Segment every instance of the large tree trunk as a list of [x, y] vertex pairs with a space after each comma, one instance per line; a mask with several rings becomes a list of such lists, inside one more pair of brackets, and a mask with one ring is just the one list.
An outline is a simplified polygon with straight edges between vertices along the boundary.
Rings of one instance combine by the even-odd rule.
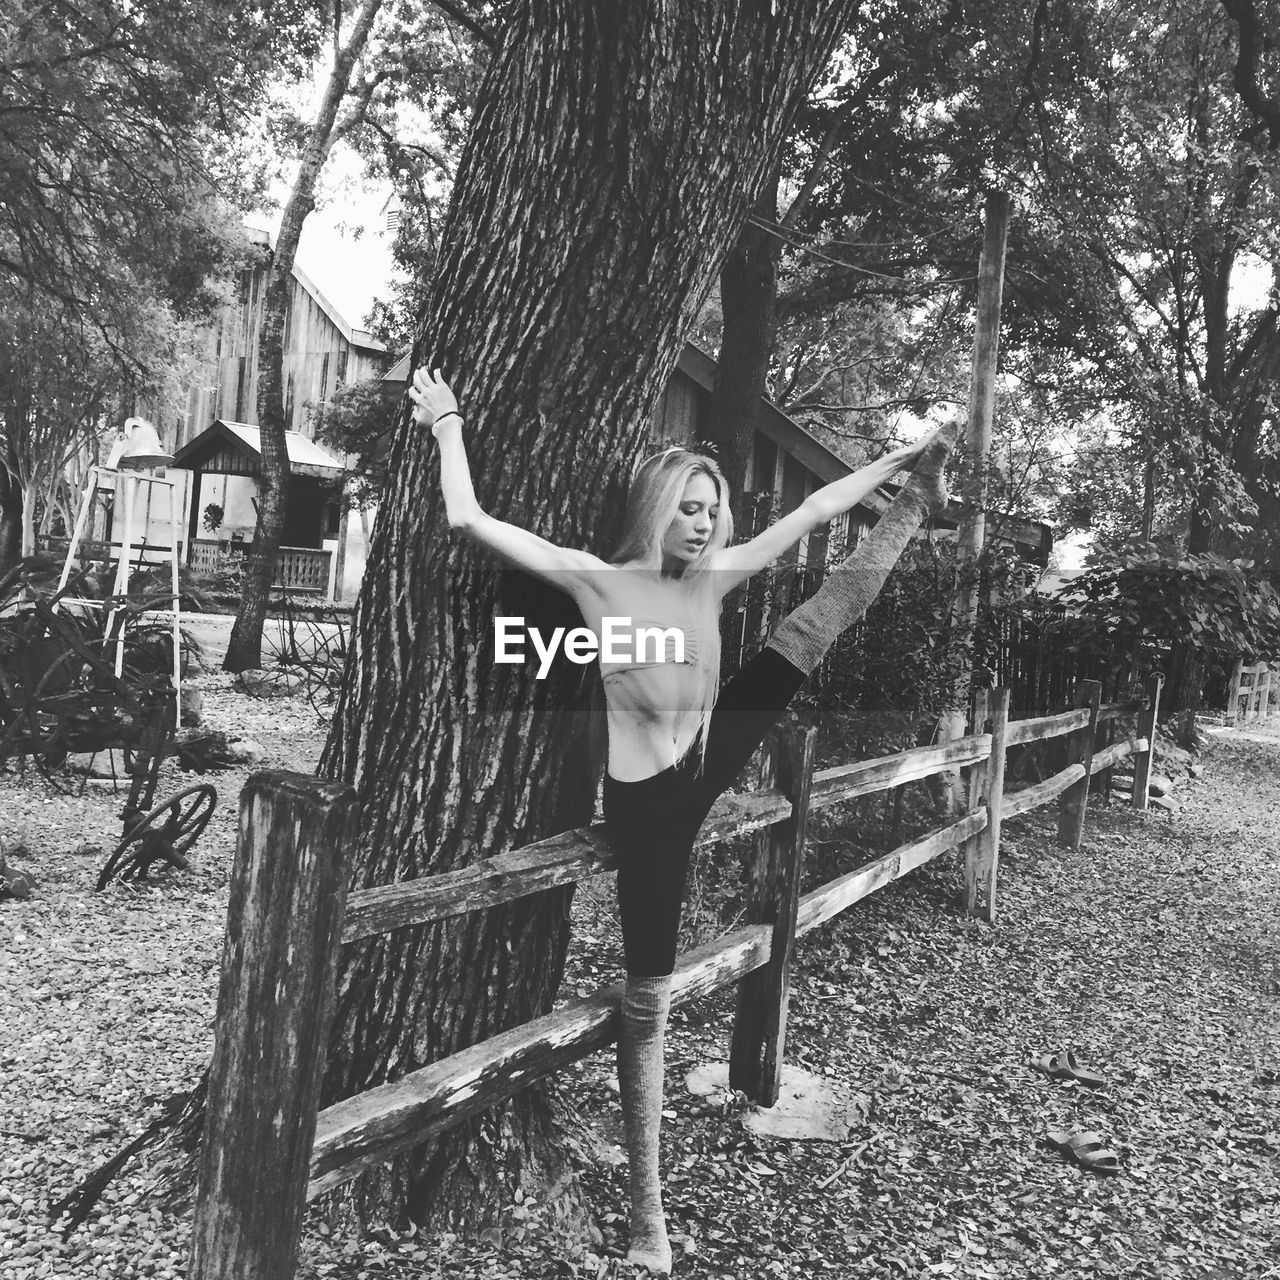
[[363, 51], [383, 0], [364, 0], [345, 45], [337, 51], [321, 105], [313, 122], [278, 233], [266, 288], [258, 344], [258, 380], [256, 406], [261, 448], [261, 470], [257, 479], [258, 499], [254, 539], [244, 565], [243, 592], [224, 661], [224, 670], [236, 672], [260, 666], [263, 627], [284, 527], [290, 475], [283, 366], [285, 329], [291, 303], [295, 257], [305, 221], [314, 207], [317, 183], [333, 143], [338, 112], [349, 86], [355, 64]]
[[[608, 551], [630, 466], [644, 445], [647, 421], [697, 309], [776, 156], [794, 110], [827, 60], [853, 0], [707, 5], [700, 0], [582, 5], [563, 0], [527, 1], [512, 9], [483, 88], [445, 228], [443, 250], [413, 363], [442, 367], [461, 395], [478, 497], [487, 510], [563, 542]], [[492, 618], [533, 608], [445, 528], [432, 439], [401, 418], [357, 614], [352, 651], [322, 769], [357, 785], [364, 814], [356, 880], [361, 885], [434, 874], [589, 820], [599, 766], [584, 750], [576, 672], [542, 681], [492, 660]], [[359, 1092], [548, 1010], [556, 991], [566, 947], [569, 894], [556, 893], [440, 927], [406, 931], [350, 949], [344, 960], [326, 1090], [328, 1101]], [[473, 1222], [509, 1202], [513, 1185], [561, 1163], [542, 1092], [529, 1091], [509, 1106], [361, 1181], [352, 1202], [428, 1220]]]

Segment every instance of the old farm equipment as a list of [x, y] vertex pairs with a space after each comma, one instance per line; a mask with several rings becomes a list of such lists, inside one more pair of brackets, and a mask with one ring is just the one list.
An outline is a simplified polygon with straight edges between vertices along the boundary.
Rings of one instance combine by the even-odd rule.
[[[187, 788], [156, 804], [161, 762], [172, 746], [177, 717], [175, 689], [168, 673], [173, 664], [168, 630], [149, 629], [144, 619], [151, 602], [145, 598], [103, 600], [103, 615], [114, 620], [108, 631], [96, 619], [70, 607], [58, 595], [46, 598], [10, 590], [9, 605], [0, 615], [0, 763], [15, 758], [23, 768], [30, 762], [61, 790], [75, 785], [64, 767], [70, 758], [105, 757], [129, 787], [121, 812], [122, 832], [97, 881], [99, 891], [113, 878], [144, 879], [157, 861], [185, 869], [189, 851], [205, 827], [216, 804], [216, 790], [207, 783]], [[0, 602], [4, 601], [6, 583], [0, 583]]]

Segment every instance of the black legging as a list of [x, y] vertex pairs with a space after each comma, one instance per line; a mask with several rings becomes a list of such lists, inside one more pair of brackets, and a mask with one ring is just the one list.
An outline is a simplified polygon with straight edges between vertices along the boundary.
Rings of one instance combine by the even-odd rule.
[[673, 973], [685, 881], [695, 838], [712, 805], [738, 774], [805, 679], [805, 674], [775, 651], [766, 647], [722, 687], [711, 718], [702, 770], [698, 773], [696, 754], [651, 777], [635, 782], [620, 782], [605, 774], [603, 796], [605, 821], [618, 861], [617, 883], [627, 971], [632, 976], [661, 976]]

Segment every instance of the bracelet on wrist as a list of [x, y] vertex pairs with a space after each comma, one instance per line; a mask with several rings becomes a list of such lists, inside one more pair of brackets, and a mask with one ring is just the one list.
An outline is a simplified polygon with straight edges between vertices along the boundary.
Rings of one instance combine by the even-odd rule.
[[450, 417], [456, 417], [462, 422], [462, 416], [459, 411], [447, 411], [437, 416], [432, 423], [432, 430], [441, 422]]

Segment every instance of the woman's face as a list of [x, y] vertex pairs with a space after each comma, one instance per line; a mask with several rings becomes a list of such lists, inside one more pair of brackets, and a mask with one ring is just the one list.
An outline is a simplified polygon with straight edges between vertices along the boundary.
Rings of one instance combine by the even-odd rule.
[[720, 500], [716, 484], [711, 476], [702, 471], [691, 476], [684, 489], [679, 507], [664, 535], [662, 545], [664, 567], [670, 568], [689, 564], [701, 554], [710, 539], [719, 510]]

